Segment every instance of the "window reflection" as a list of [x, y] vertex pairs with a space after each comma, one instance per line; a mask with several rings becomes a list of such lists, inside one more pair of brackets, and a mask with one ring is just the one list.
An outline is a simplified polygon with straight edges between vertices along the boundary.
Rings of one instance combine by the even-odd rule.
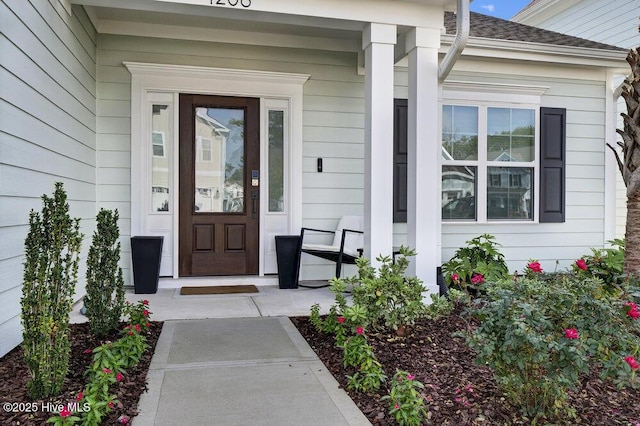
[[507, 167], [488, 167], [487, 208], [487, 219], [532, 219], [532, 201], [531, 184], [533, 172], [532, 168]]
[[475, 220], [477, 216], [476, 203], [476, 179], [477, 171], [476, 167], [465, 167], [443, 166], [442, 173], [442, 220], [450, 220], [454, 219], [458, 220], [463, 219]]
[[155, 212], [169, 212], [169, 185], [170, 177], [169, 168], [170, 162], [168, 145], [169, 143], [171, 118], [170, 115], [168, 105], [158, 104], [152, 104], [152, 132], [151, 136], [152, 154], [152, 174], [151, 178], [152, 204], [152, 210]]
[[197, 107], [195, 117], [195, 198], [194, 207], [195, 211], [201, 213], [244, 212], [244, 109], [211, 108]]

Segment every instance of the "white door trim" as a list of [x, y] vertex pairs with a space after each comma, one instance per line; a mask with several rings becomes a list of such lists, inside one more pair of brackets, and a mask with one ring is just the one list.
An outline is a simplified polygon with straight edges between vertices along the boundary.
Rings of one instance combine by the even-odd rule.
[[[298, 232], [302, 223], [302, 136], [303, 114], [303, 86], [310, 76], [306, 74], [300, 74], [216, 68], [149, 63], [124, 62], [132, 77], [131, 82], [131, 236], [148, 233], [146, 216], [147, 216], [145, 177], [150, 167], [150, 158], [145, 158], [142, 141], [147, 137], [144, 114], [149, 92], [172, 93], [175, 99], [179, 93], [187, 93], [284, 99], [288, 100], [290, 117], [289, 128], [290, 142], [288, 148], [289, 172], [287, 177], [290, 206], [288, 224], [288, 232]], [[173, 238], [173, 277], [178, 278], [178, 238]], [[173, 212], [173, 234], [177, 232], [178, 215], [174, 207]], [[174, 206], [178, 205], [178, 191], [173, 189], [172, 201]], [[264, 243], [261, 237], [260, 250], [261, 260], [264, 255]], [[173, 145], [178, 147], [178, 132], [175, 130]], [[262, 147], [266, 142], [266, 136], [262, 131], [260, 143]], [[178, 161], [174, 161], [174, 176], [177, 176]], [[261, 185], [261, 195], [264, 200], [266, 185]], [[264, 273], [261, 261], [260, 276]]]

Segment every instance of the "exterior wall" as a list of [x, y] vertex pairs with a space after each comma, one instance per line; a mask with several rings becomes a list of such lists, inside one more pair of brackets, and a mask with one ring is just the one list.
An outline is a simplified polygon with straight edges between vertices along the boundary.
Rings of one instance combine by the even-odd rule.
[[0, 357], [22, 341], [22, 328], [19, 320], [24, 254], [24, 240], [28, 231], [28, 217], [30, 209], [41, 210], [41, 194], [52, 194], [54, 181], [63, 181], [68, 195], [71, 216], [81, 218], [82, 231], [85, 235], [77, 296], [84, 292], [86, 256], [95, 224], [96, 176], [95, 136], [96, 130], [95, 73], [95, 47], [96, 33], [82, 8], [72, 7], [71, 14], [56, 0], [45, 1], [1, 0], [0, 15], [2, 23], [0, 85], [2, 92], [0, 107], [0, 303]]
[[[489, 64], [482, 66], [469, 62], [465, 65], [457, 67], [466, 71], [455, 71], [448, 77], [448, 81], [478, 82], [530, 86], [543, 86], [549, 88], [541, 98], [541, 106], [567, 108], [566, 223], [488, 223], [484, 224], [468, 223], [442, 223], [442, 261], [450, 259], [458, 248], [465, 246], [465, 242], [481, 234], [487, 233], [495, 236], [511, 270], [522, 270], [529, 258], [537, 258], [545, 270], [553, 271], [559, 261], [558, 270], [565, 268], [582, 255], [590, 252], [589, 247], [602, 247], [604, 240], [604, 193], [605, 177], [604, 166], [605, 144], [605, 82], [592, 79], [597, 75], [572, 78], [570, 70], [557, 71], [540, 66], [513, 70], [515, 75], [504, 74], [505, 64], [499, 67]], [[396, 75], [396, 95], [401, 97], [406, 91], [402, 84], [406, 81], [406, 73], [398, 69]], [[399, 244], [406, 240], [406, 224], [395, 224], [395, 242]], [[546, 77], [534, 77], [536, 73]]]
[[[303, 170], [303, 226], [335, 229], [338, 219], [344, 214], [363, 214], [364, 192], [364, 77], [357, 75], [357, 58], [355, 53], [328, 52], [300, 49], [294, 49], [110, 35], [98, 36], [98, 206], [108, 208], [118, 208], [121, 213], [122, 263], [126, 284], [130, 275], [130, 248], [129, 239], [131, 231], [130, 180], [131, 137], [130, 128], [130, 102], [131, 76], [122, 63], [126, 61], [161, 63], [310, 74], [311, 77], [304, 87]], [[334, 267], [318, 258], [303, 256], [302, 279], [327, 278]], [[324, 172], [316, 172], [316, 160], [319, 156], [324, 159]]]
[[[518, 21], [527, 24], [532, 24], [542, 28], [630, 49], [640, 47], [640, 33], [638, 29], [640, 14], [640, 0], [584, 0], [541, 22], [536, 18], [535, 22], [524, 19]], [[624, 238], [626, 226], [626, 189], [620, 173], [616, 173], [616, 238]], [[621, 97], [617, 104], [618, 111], [626, 111], [626, 106]], [[622, 128], [622, 120], [618, 115], [617, 128]], [[623, 79], [617, 79], [616, 84], [620, 83]]]

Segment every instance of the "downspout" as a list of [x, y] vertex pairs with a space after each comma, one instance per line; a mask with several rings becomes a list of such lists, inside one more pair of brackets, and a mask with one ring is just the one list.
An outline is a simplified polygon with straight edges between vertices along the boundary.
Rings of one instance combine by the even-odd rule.
[[449, 74], [455, 63], [461, 55], [468, 41], [470, 26], [470, 13], [469, 0], [457, 0], [456, 21], [456, 37], [450, 47], [438, 69], [438, 74], [439, 82], [442, 84]]

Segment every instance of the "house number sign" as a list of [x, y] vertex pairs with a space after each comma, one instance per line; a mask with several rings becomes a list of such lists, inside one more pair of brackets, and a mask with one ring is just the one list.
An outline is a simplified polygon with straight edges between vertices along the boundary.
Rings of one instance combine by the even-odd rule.
[[253, 0], [210, 0], [210, 4], [213, 5], [229, 7], [238, 7], [247, 8], [251, 7], [251, 1]]

